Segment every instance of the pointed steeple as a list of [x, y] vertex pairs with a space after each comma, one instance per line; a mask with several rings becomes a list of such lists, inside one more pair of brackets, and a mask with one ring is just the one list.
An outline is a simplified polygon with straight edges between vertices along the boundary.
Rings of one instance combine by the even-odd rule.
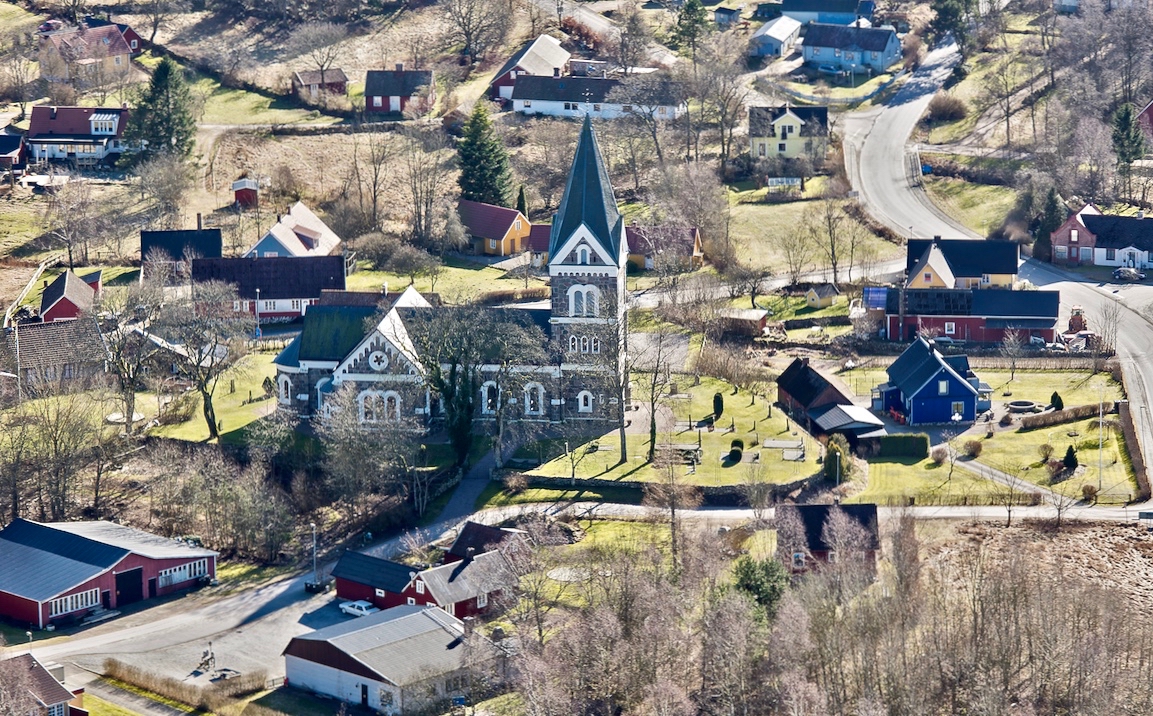
[[560, 260], [558, 253], [564, 244], [583, 224], [615, 263], [620, 255], [623, 230], [623, 220], [619, 212], [609, 177], [588, 114], [584, 120], [564, 194], [557, 213], [553, 220], [550, 241], [550, 256]]

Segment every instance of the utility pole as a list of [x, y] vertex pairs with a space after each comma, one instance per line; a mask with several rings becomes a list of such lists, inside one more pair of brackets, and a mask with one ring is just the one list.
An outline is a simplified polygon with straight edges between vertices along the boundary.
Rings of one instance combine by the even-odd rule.
[[1100, 388], [1099, 411], [1099, 424], [1098, 428], [1099, 438], [1099, 447], [1098, 456], [1099, 460], [1098, 479], [1098, 496], [1103, 488], [1103, 421], [1104, 381], [1101, 382]]
[[317, 566], [317, 542], [316, 523], [309, 523], [312, 531], [313, 563], [313, 584], [319, 584]]

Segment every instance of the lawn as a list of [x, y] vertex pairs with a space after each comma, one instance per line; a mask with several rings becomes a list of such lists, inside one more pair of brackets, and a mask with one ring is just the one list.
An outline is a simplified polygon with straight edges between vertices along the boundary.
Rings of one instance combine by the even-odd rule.
[[[798, 430], [780, 410], [772, 410], [762, 397], [752, 404], [748, 393], [742, 391], [734, 395], [729, 385], [713, 378], [703, 378], [699, 386], [683, 386], [689, 397], [665, 398], [660, 402], [675, 415], [677, 423], [697, 423], [712, 413], [713, 394], [719, 392], [724, 396], [725, 409], [714, 432], [680, 425], [674, 433], [658, 433], [658, 443], [700, 443], [704, 460], [692, 471], [682, 465], [675, 468], [690, 483], [700, 485], [739, 485], [747, 480], [752, 454], [760, 450], [765, 478], [772, 482], [783, 483], [806, 476], [815, 470], [819, 447], [813, 439]], [[629, 462], [619, 465], [619, 444], [616, 430], [597, 439], [598, 449], [584, 457], [576, 466], [576, 477], [623, 481], [652, 481], [658, 479], [658, 471], [645, 460], [648, 447], [648, 433], [627, 435]], [[805, 461], [784, 461], [780, 449], [761, 449], [757, 447], [766, 439], [804, 440], [806, 455]], [[571, 466], [567, 457], [562, 455], [527, 473], [541, 476], [570, 477]], [[742, 439], [746, 446], [744, 463], [731, 464], [721, 458], [727, 456], [733, 439]], [[580, 454], [580, 445], [569, 446]]]
[[795, 82], [778, 80], [779, 84], [796, 91], [815, 96], [842, 99], [863, 98], [894, 79], [894, 74], [887, 72], [871, 77], [867, 74], [855, 74], [851, 77], [851, 81], [840, 79], [832, 83], [826, 80], [824, 75], [818, 77], [815, 82]]
[[15, 36], [33, 32], [46, 16], [42, 16], [30, 13], [17, 5], [4, 1], [0, 6], [0, 27], [4, 28], [6, 32]]
[[924, 176], [924, 186], [931, 199], [946, 213], [958, 219], [967, 227], [982, 236], [986, 236], [1001, 226], [1009, 212], [1016, 206], [1018, 199], [1017, 191], [1009, 187], [974, 183], [955, 178]]
[[990, 496], [996, 488], [994, 484], [976, 476], [960, 467], [955, 467], [950, 480], [948, 463], [938, 466], [929, 459], [901, 458], [876, 458], [869, 461], [868, 483], [865, 490], [850, 497], [846, 502], [853, 503], [875, 503], [883, 505], [906, 505], [911, 497], [916, 504], [988, 504]]
[[[837, 316], [848, 316], [849, 308], [849, 298], [845, 296], [838, 297], [831, 306], [820, 308], [810, 308], [807, 304], [804, 296], [784, 296], [777, 294], [772, 294], [765, 296], [759, 296], [757, 300], [758, 306], [769, 310], [771, 320], [778, 321], [801, 319], [827, 318]], [[740, 308], [747, 308], [749, 304], [746, 298], [740, 298], [732, 300], [732, 306]]]
[[85, 708], [91, 716], [139, 716], [138, 712], [133, 711], [111, 703], [89, 693], [84, 695], [83, 703]]
[[515, 494], [508, 494], [500, 483], [494, 481], [487, 486], [475, 503], [474, 510], [522, 504], [539, 503], [562, 503], [588, 501], [593, 502], [605, 502], [621, 504], [639, 504], [644, 496], [640, 490], [625, 488], [582, 488], [571, 490], [544, 488], [530, 488]]
[[275, 581], [293, 572], [295, 568], [291, 566], [268, 566], [236, 561], [223, 561], [217, 564], [216, 577], [220, 584], [216, 587], [210, 588], [212, 594], [220, 596], [250, 589], [268, 582]]
[[[243, 427], [275, 409], [275, 398], [263, 399], [264, 391], [262, 384], [266, 377], [275, 378], [274, 353], [255, 353], [245, 358], [238, 369], [220, 379], [214, 393], [214, 406], [224, 442], [229, 442], [240, 438]], [[207, 441], [209, 434], [198, 402], [190, 418], [180, 424], [160, 426], [151, 431], [152, 435], [189, 441]], [[155, 393], [140, 393], [138, 397], [138, 409], [148, 417], [148, 411], [157, 404]], [[257, 400], [246, 404], [250, 396]], [[235, 391], [230, 390], [235, 380]]]
[[287, 687], [283, 687], [267, 692], [263, 692], [245, 699], [249, 703], [278, 712], [295, 716], [331, 716], [341, 711], [348, 711], [342, 708], [341, 704], [330, 699], [321, 699], [307, 692]]
[[[124, 286], [139, 279], [139, 268], [134, 267], [118, 266], [103, 267], [99, 266], [87, 266], [74, 269], [75, 274], [82, 277], [95, 272], [98, 270], [102, 272], [102, 282], [105, 288], [112, 288]], [[67, 270], [66, 266], [58, 265], [57, 267], [46, 269], [37, 285], [32, 288], [24, 299], [23, 305], [39, 306], [44, 289]]]
[[[793, 202], [780, 204], [759, 204], [741, 203], [732, 205], [730, 234], [739, 255], [746, 256], [755, 267], [769, 270], [779, 275], [787, 272], [787, 267], [776, 244], [780, 237], [796, 234], [804, 224], [806, 213], [819, 208], [819, 204], [812, 202]], [[874, 236], [858, 224], [859, 228], [867, 235], [864, 246], [875, 251], [877, 262], [900, 256], [903, 251], [901, 247]], [[816, 257], [810, 269], [820, 266], [820, 259]], [[846, 223], [853, 222], [852, 218], [847, 218]]]
[[[1137, 490], [1124, 441], [1119, 432], [1107, 431], [1100, 453], [1096, 418], [1046, 428], [1024, 431], [999, 432], [991, 439], [975, 435], [984, 445], [978, 461], [991, 467], [1012, 473], [1018, 472], [1022, 478], [1073, 497], [1080, 497], [1083, 484], [1102, 485], [1098, 502], [1110, 504], [1121, 504], [1130, 500]], [[1054, 485], [1050, 484], [1047, 470], [1040, 460], [1038, 447], [1047, 443], [1054, 447], [1054, 458], [1061, 459], [1069, 445], [1074, 446], [1081, 467], [1076, 475]], [[1103, 471], [1098, 472], [1099, 459]]]
[[[413, 285], [422, 293], [439, 293], [448, 303], [464, 303], [490, 291], [523, 289], [525, 283], [522, 276], [507, 276], [505, 271], [490, 266], [453, 259], [448, 259], [435, 282], [429, 277], [418, 277]], [[369, 270], [365, 263], [361, 262], [361, 268], [347, 277], [347, 290], [360, 291], [380, 291], [385, 284], [390, 292], [400, 292], [410, 285], [409, 277], [381, 271]], [[531, 276], [527, 285], [531, 288], [545, 287], [545, 281]]]
[[592, 520], [587, 522], [581, 521], [580, 526], [586, 531], [583, 539], [572, 545], [566, 545], [558, 548], [561, 552], [570, 554], [598, 547], [607, 547], [612, 546], [639, 549], [651, 545], [665, 546], [669, 541], [668, 525], [649, 522], [618, 520]]

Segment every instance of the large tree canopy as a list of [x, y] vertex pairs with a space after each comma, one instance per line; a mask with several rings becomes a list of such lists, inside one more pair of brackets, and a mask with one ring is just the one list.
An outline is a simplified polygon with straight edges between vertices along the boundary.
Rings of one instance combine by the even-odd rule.
[[169, 58], [165, 57], [156, 68], [147, 87], [137, 95], [133, 110], [130, 115], [126, 134], [129, 139], [141, 142], [145, 151], [149, 153], [171, 152], [184, 156], [189, 155], [193, 149], [196, 129], [192, 111], [192, 97], [181, 67]]
[[511, 191], [511, 178], [508, 155], [500, 139], [495, 133], [486, 106], [480, 101], [464, 125], [464, 136], [458, 148], [459, 162], [461, 169], [459, 180], [463, 199], [507, 207]]

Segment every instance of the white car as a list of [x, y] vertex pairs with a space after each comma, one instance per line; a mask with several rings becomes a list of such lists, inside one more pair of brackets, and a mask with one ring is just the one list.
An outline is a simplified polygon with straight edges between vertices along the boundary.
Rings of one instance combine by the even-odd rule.
[[373, 606], [370, 602], [362, 600], [346, 602], [340, 605], [340, 610], [346, 614], [359, 617], [379, 612], [381, 610]]

